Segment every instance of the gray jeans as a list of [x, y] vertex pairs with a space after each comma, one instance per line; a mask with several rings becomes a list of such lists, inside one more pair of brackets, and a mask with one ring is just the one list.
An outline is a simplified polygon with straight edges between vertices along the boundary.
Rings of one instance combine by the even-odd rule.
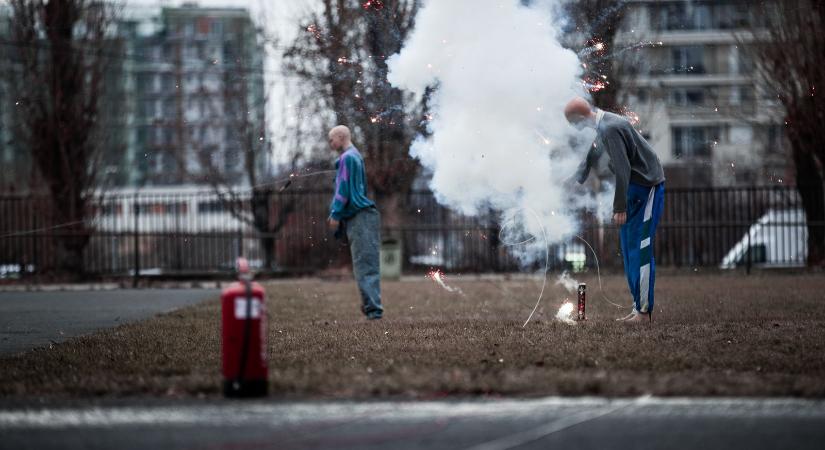
[[346, 220], [346, 231], [349, 242], [352, 258], [354, 275], [362, 298], [362, 312], [369, 317], [381, 317], [383, 313], [383, 307], [381, 302], [380, 283], [380, 215], [377, 209], [371, 207], [360, 210], [354, 217]]

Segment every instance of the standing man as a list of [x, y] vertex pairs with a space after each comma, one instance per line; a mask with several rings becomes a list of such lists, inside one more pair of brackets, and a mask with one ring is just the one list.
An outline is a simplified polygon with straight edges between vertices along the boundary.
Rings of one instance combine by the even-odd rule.
[[659, 160], [649, 144], [624, 117], [593, 108], [585, 99], [578, 97], [567, 103], [564, 112], [567, 120], [579, 130], [589, 126], [597, 131], [596, 141], [579, 167], [576, 176], [580, 185], [585, 182], [592, 167], [606, 154], [609, 159], [608, 167], [615, 175], [615, 192], [613, 206], [613, 219], [616, 224], [621, 225], [620, 234], [624, 267], [634, 305], [630, 314], [618, 320], [633, 322], [652, 320], [654, 300], [655, 267], [653, 248], [656, 228], [664, 207], [664, 173]]
[[336, 230], [336, 237], [346, 238], [349, 243], [352, 259], [354, 275], [362, 298], [361, 310], [369, 320], [382, 319], [383, 311], [380, 290], [380, 215], [373, 201], [366, 196], [366, 177], [364, 161], [360, 153], [352, 144], [350, 131], [346, 126], [338, 125], [330, 130], [328, 137], [330, 147], [340, 155], [336, 163], [335, 192], [331, 203], [328, 221], [331, 230]]

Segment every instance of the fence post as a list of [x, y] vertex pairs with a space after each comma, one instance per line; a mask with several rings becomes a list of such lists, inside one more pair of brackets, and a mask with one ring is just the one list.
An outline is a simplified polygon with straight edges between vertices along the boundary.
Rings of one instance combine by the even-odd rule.
[[753, 219], [753, 192], [752, 188], [748, 188], [748, 192], [747, 201], [748, 205], [747, 214], [748, 219], [747, 222], [747, 227], [746, 231], [747, 235], [747, 248], [746, 253], [747, 257], [746, 266], [746, 274], [750, 276], [752, 264], [752, 251], [751, 233], [750, 233], [752, 225], [751, 223]]
[[139, 279], [140, 261], [139, 238], [139, 218], [138, 195], [136, 192], [134, 195], [132, 208], [134, 217], [134, 230], [133, 234], [134, 248], [134, 265], [133, 288], [138, 286]]
[[180, 199], [180, 197], [176, 197], [172, 202], [175, 213], [175, 263], [175, 269], [179, 272], [183, 272], [183, 266], [182, 257], [183, 259], [181, 244], [181, 213], [183, 203]]
[[[243, 257], [243, 234], [244, 222], [239, 219], [235, 219], [238, 224], [237, 245], [237, 254], [236, 258]], [[242, 200], [238, 200], [238, 204], [241, 208], [241, 214], [243, 211], [244, 203]], [[251, 209], [251, 199], [250, 202], [250, 211]]]

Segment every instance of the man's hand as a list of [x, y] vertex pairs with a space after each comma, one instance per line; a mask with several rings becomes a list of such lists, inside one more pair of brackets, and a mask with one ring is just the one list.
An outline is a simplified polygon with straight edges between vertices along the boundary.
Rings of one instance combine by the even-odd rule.
[[339, 225], [339, 221], [329, 217], [327, 220], [329, 229], [332, 231], [336, 231], [337, 230]]
[[622, 212], [620, 213], [614, 213], [613, 218], [614, 223], [618, 225], [622, 225], [626, 224], [627, 216], [626, 212]]

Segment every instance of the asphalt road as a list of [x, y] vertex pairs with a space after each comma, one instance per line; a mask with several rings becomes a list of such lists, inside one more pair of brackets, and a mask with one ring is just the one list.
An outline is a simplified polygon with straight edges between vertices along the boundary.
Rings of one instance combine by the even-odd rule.
[[672, 399], [644, 398], [612, 400], [597, 398], [545, 398], [524, 400], [482, 400], [422, 402], [305, 402], [301, 403], [253, 402], [190, 402], [182, 405], [168, 404], [116, 405], [54, 408], [0, 409], [0, 449], [205, 449], [214, 450], [343, 448], [348, 449], [391, 449], [438, 448], [487, 450], [516, 448], [525, 449], [567, 448], [574, 449], [767, 449], [821, 449], [825, 438], [825, 402], [787, 399]]
[[139, 320], [218, 296], [220, 291], [213, 289], [145, 289], [139, 290], [76, 291], [58, 292], [0, 292], [0, 355], [12, 354], [62, 341], [72, 337], [92, 332], [99, 329], [116, 326], [122, 323]]

